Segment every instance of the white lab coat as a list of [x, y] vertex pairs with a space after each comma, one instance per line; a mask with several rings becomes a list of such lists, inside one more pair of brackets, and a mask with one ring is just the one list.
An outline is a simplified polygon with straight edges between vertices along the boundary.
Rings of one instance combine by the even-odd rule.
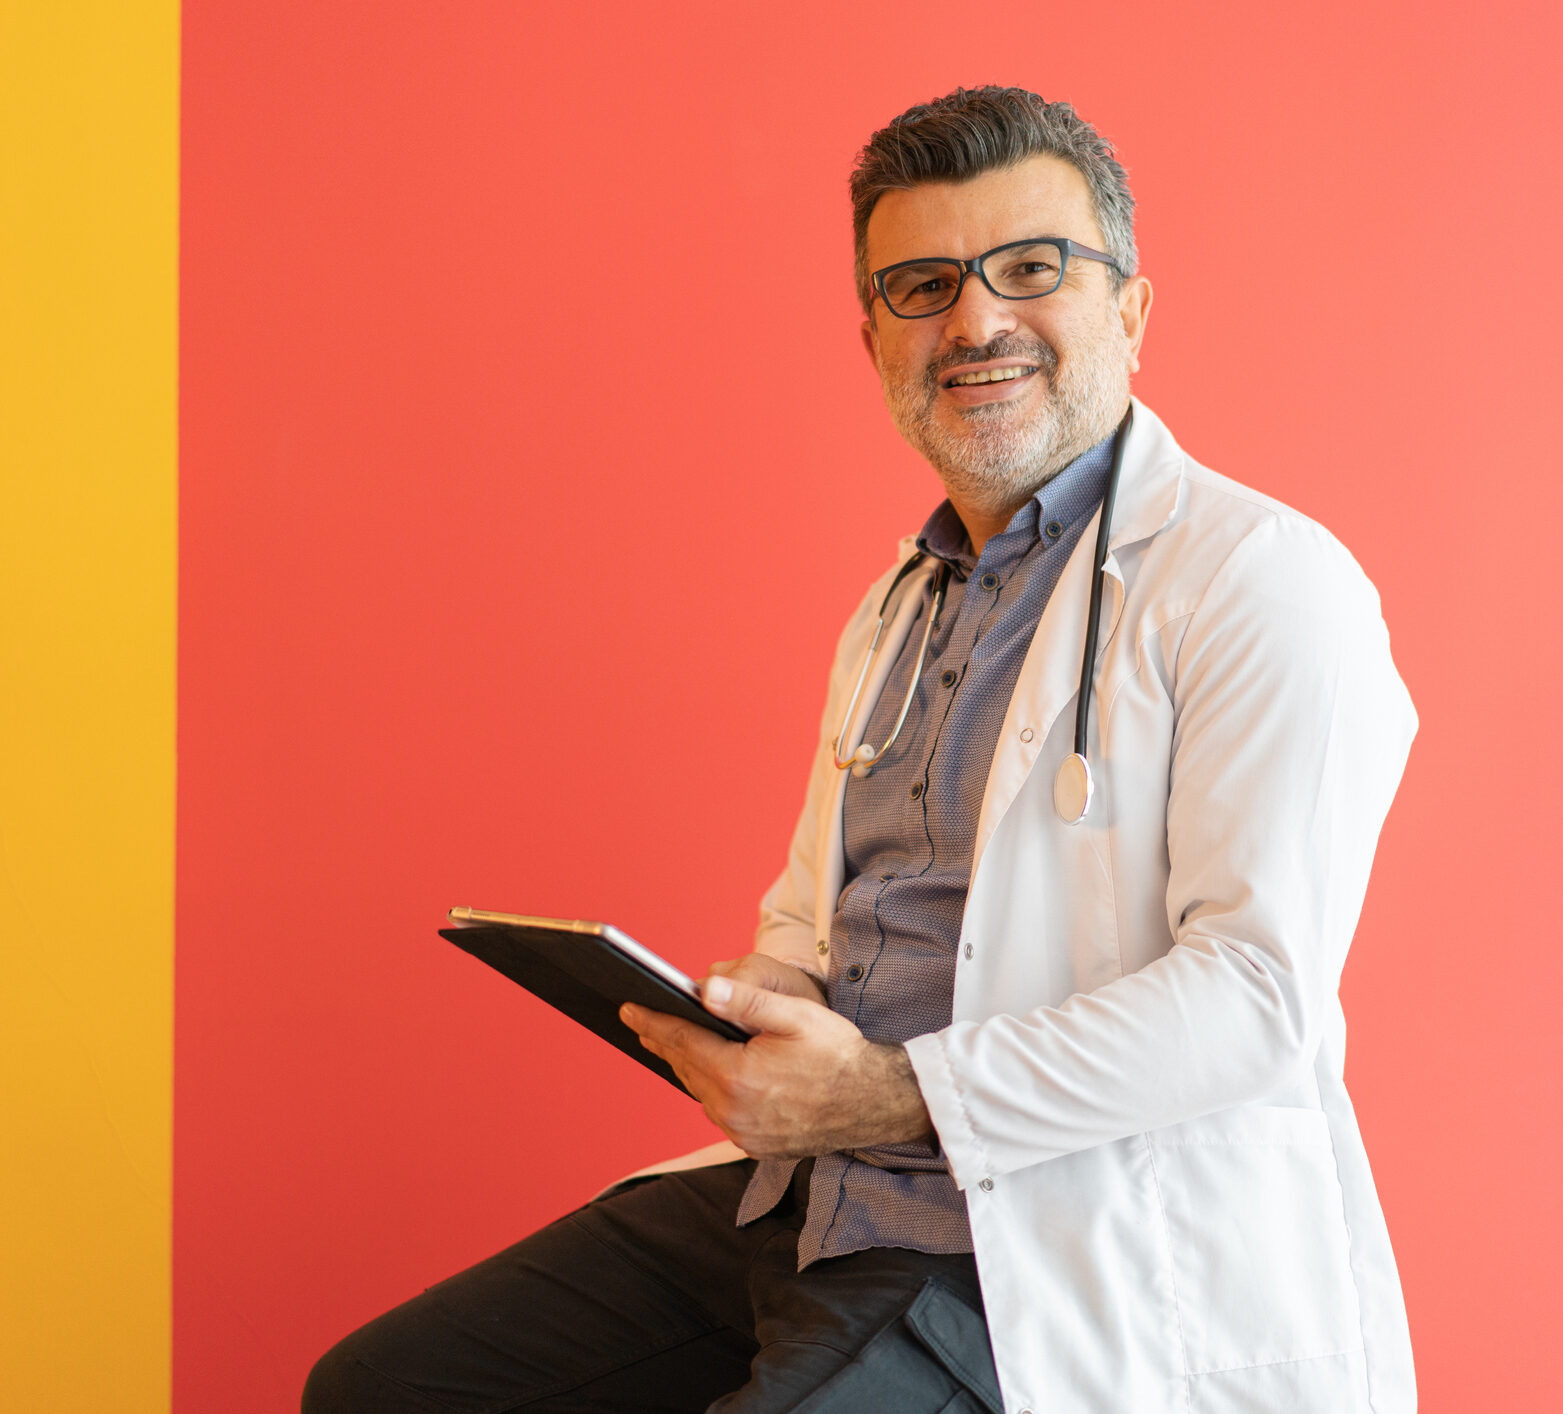
[[[1137, 402], [1111, 529], [1089, 742], [1097, 792], [1084, 823], [1062, 824], [1053, 805], [1054, 772], [1071, 749], [1097, 520], [1082, 535], [1039, 623], [1010, 703], [987, 780], [957, 961], [952, 1025], [906, 1047], [954, 1177], [964, 1191], [1006, 1414], [1407, 1414], [1416, 1407], [1412, 1356], [1394, 1259], [1343, 1077], [1344, 1021], [1336, 991], [1382, 827], [1417, 721], [1393, 664], [1375, 590], [1345, 548], [1307, 517], [1192, 462], [1150, 410]], [[871, 589], [841, 637], [807, 796], [785, 872], [763, 900], [757, 949], [815, 968], [842, 879], [840, 819], [844, 780], [829, 753], [893, 568]]]

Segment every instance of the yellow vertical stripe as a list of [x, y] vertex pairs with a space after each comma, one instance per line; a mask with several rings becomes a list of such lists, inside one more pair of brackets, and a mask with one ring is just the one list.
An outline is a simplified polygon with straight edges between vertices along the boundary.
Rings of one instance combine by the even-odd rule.
[[177, 220], [179, 7], [176, 0], [0, 0], [0, 1405], [13, 1410], [137, 1414], [169, 1408], [172, 981], [175, 701]]

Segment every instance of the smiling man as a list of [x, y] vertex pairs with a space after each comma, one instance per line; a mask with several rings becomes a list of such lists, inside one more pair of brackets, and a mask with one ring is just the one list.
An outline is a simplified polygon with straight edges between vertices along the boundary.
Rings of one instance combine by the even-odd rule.
[[1298, 513], [1198, 465], [1131, 392], [1152, 299], [1137, 264], [1128, 180], [1109, 147], [1071, 108], [1017, 89], [982, 88], [913, 108], [871, 138], [851, 179], [862, 334], [898, 429], [938, 472], [948, 496], [865, 597], [840, 638], [817, 755], [786, 868], [764, 900], [755, 951], [710, 969], [706, 1005], [755, 1033], [746, 1045], [635, 1007], [624, 1017], [675, 1069], [733, 1145], [629, 1183], [349, 1336], [311, 1374], [306, 1411], [485, 1410], [955, 1411], [1166, 1414], [1405, 1414], [1416, 1398], [1396, 1269], [1342, 1076], [1344, 1024], [1336, 992], [1377, 842], [1416, 724], [1369, 581], [1337, 541]]

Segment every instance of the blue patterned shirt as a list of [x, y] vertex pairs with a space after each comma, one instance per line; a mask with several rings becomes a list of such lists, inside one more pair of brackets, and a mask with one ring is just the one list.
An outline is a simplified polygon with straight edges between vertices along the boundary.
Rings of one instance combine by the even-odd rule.
[[[1112, 448], [1110, 435], [1049, 480], [974, 557], [965, 528], [948, 499], [932, 514], [917, 542], [920, 549], [949, 563], [953, 572], [901, 736], [866, 777], [849, 777], [844, 804], [845, 882], [831, 926], [827, 1001], [872, 1040], [895, 1044], [945, 1027], [951, 1022], [956, 955], [970, 878], [979, 813], [993, 754], [1016, 681], [1047, 601], [1105, 490]], [[814, 1161], [807, 1216], [799, 1241], [799, 1265], [876, 1246], [895, 1246], [939, 1254], [972, 1250], [965, 1203], [935, 1145], [919, 1141], [823, 1155]], [[874, 709], [864, 741], [882, 747], [906, 698], [923, 630], [915, 624]], [[796, 1161], [761, 1162], [739, 1208], [740, 1225], [768, 1213], [788, 1187]]]

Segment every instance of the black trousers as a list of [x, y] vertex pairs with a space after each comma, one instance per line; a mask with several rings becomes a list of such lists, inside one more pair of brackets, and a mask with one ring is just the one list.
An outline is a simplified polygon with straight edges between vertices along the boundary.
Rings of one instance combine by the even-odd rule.
[[303, 1414], [428, 1414], [432, 1411], [659, 1414], [663, 1411], [757, 1414], [804, 1409], [813, 1414], [949, 1414], [1002, 1411], [973, 1258], [884, 1247], [818, 1261], [797, 1272], [797, 1240], [807, 1208], [807, 1163], [775, 1212], [739, 1230], [733, 1219], [754, 1163], [741, 1162], [643, 1180], [615, 1191], [398, 1307], [346, 1338], [317, 1362], [304, 1391]]

